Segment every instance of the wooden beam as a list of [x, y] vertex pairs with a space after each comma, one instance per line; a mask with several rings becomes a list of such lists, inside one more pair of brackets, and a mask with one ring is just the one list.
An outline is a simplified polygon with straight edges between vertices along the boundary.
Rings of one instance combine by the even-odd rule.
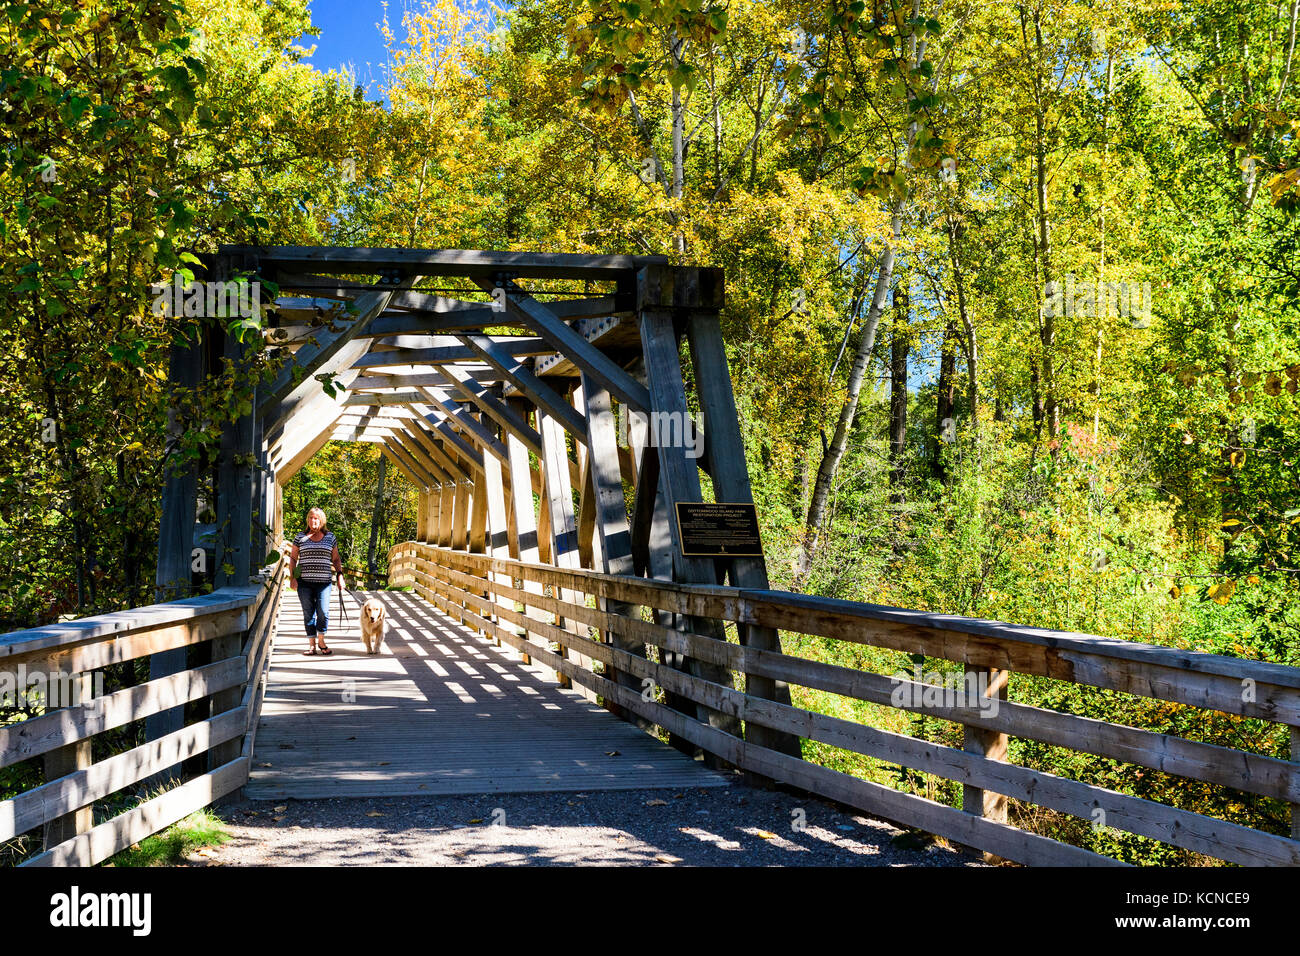
[[516, 409], [505, 404], [487, 390], [477, 376], [454, 366], [446, 366], [440, 370], [444, 375], [444, 383], [462, 394], [501, 425], [507, 432], [515, 434], [533, 454], [541, 455], [541, 438], [539, 433], [529, 425]]
[[429, 489], [452, 479], [421, 447], [406, 428], [395, 428], [391, 435], [417, 466], [417, 473], [428, 477]]
[[332, 439], [333, 426], [329, 426], [314, 439], [304, 447], [299, 453], [289, 460], [277, 465], [277, 475], [280, 482], [287, 484], [310, 459], [326, 444]]
[[[354, 318], [341, 329], [333, 330], [323, 327], [315, 336], [316, 344], [303, 346], [295, 353], [293, 361], [282, 370], [259, 398], [257, 410], [259, 416], [283, 419], [310, 394], [321, 389], [320, 383], [313, 378], [315, 374], [342, 372], [368, 350], [369, 340], [354, 341], [369, 320], [386, 308], [392, 295], [392, 291], [367, 293], [356, 300]], [[412, 276], [406, 283], [416, 281]]]
[[[397, 334], [471, 329], [509, 326], [517, 324], [508, 314], [485, 303], [459, 302], [462, 307], [454, 311], [444, 308], [422, 308], [406, 313], [386, 313], [377, 317], [362, 334], [375, 337]], [[617, 298], [611, 296], [593, 296], [579, 299], [550, 301], [545, 303], [547, 309], [562, 319], [603, 317], [617, 315], [630, 315], [629, 311], [619, 311]], [[404, 298], [394, 297], [391, 306], [404, 306], [420, 293], [404, 293]]]
[[[607, 574], [635, 576], [627, 509], [617, 456], [617, 437], [610, 394], [597, 383], [584, 375], [582, 383], [589, 432], [587, 466], [592, 492], [590, 496], [596, 535], [599, 542], [599, 570]], [[609, 643], [638, 657], [646, 657], [645, 642], [616, 630], [606, 635]], [[598, 608], [625, 617], [640, 617], [634, 604], [598, 599]], [[613, 669], [609, 678], [629, 688], [641, 689], [641, 683], [634, 675]], [[627, 720], [632, 715], [622, 714]], [[588, 497], [584, 493], [584, 506]]]
[[[511, 281], [505, 280], [504, 284], [506, 308], [519, 317], [592, 379], [624, 402], [642, 410], [649, 409], [649, 392], [616, 363], [544, 305], [531, 297]], [[493, 283], [483, 280], [478, 280], [480, 287], [490, 291]]]
[[220, 246], [223, 253], [256, 255], [262, 264], [283, 269], [330, 274], [352, 274], [396, 270], [412, 270], [431, 276], [475, 276], [490, 277], [501, 271], [528, 278], [553, 278], [614, 279], [648, 265], [667, 265], [666, 256], [596, 255], [565, 253], [428, 249], [335, 247], [242, 246]]
[[421, 419], [415, 419], [408, 424], [408, 429], [429, 451], [435, 461], [441, 464], [442, 468], [457, 481], [472, 481], [478, 460], [467, 460], [453, 447], [449, 447], [438, 440], [439, 436], [429, 431], [428, 423]]
[[[462, 344], [428, 347], [409, 347], [394, 343], [389, 349], [368, 351], [350, 365], [355, 369], [389, 366], [439, 365], [473, 360], [478, 353]], [[546, 339], [517, 337], [491, 336], [491, 340], [504, 353], [515, 357], [553, 354], [555, 349]], [[421, 337], [408, 336], [403, 338], [443, 338], [433, 336]], [[392, 340], [384, 340], [386, 346]]]
[[436, 415], [427, 415], [422, 423], [426, 427], [431, 428], [448, 444], [452, 446], [477, 475], [481, 475], [483, 470], [480, 459], [481, 451], [456, 432], [447, 422], [439, 420]]
[[[710, 463], [715, 499], [720, 502], [752, 504], [753, 499], [726, 355], [717, 312], [696, 310], [688, 314], [686, 329], [697, 394], [706, 430], [705, 445]], [[731, 559], [728, 570], [732, 586], [766, 591], [770, 587], [764, 557]], [[798, 737], [751, 724], [752, 739], [761, 746], [795, 757], [801, 754]], [[791, 704], [789, 688], [785, 683], [757, 675], [747, 675], [746, 686], [750, 694], [785, 705]], [[738, 635], [742, 644], [767, 651], [781, 652], [779, 633], [774, 629], [738, 623]]]
[[413, 402], [420, 402], [424, 400], [421, 393], [413, 391], [403, 392], [369, 392], [364, 394], [350, 395], [343, 403], [343, 407], [351, 409], [356, 408], [371, 408], [383, 406], [401, 406], [408, 405]]
[[438, 480], [429, 475], [409, 454], [395, 436], [389, 436], [384, 442], [384, 446], [394, 459], [404, 466], [405, 472], [421, 489], [429, 490], [440, 484]]
[[556, 419], [564, 428], [578, 440], [586, 442], [586, 422], [561, 396], [524, 366], [513, 356], [500, 349], [487, 336], [463, 334], [459, 338], [478, 353], [483, 359], [493, 366], [524, 395], [549, 416]]
[[413, 420], [407, 425], [407, 430], [450, 477], [451, 482], [471, 480], [469, 472], [456, 457], [446, 451], [428, 432], [419, 420]]
[[440, 547], [450, 547], [452, 523], [454, 515], [455, 485], [451, 484], [442, 485], [440, 496], [440, 503], [438, 536], [437, 540]]
[[439, 486], [443, 483], [452, 479], [425, 451], [405, 429], [397, 429], [392, 431], [392, 436], [403, 448], [414, 462], [419, 465], [420, 469], [431, 478], [430, 487]]
[[[638, 314], [652, 411], [685, 418], [688, 413], [677, 342], [671, 311], [643, 307]], [[669, 516], [668, 525], [673, 544], [675, 579], [684, 583], [717, 584], [716, 571], [712, 560], [683, 555], [676, 522], [673, 518], [675, 502], [700, 502], [701, 494], [698, 466], [685, 456], [685, 448], [659, 447], [660, 489]], [[730, 672], [712, 663], [691, 659], [683, 662], [692, 675], [731, 687]], [[697, 707], [699, 719], [734, 736], [742, 736], [739, 722], [735, 717], [702, 706]], [[716, 622], [694, 618], [687, 622], [696, 632], [721, 637], [721, 627]], [[664, 281], [666, 270], [646, 269], [641, 276], [653, 287]], [[652, 294], [641, 301], [656, 301]]]
[[[482, 448], [494, 456], [503, 465], [507, 460], [507, 449], [496, 437], [486, 423], [475, 418], [467, 412], [456, 406], [444, 390], [425, 387], [418, 390], [445, 415], [448, 421], [473, 437]], [[426, 416], [426, 420], [432, 420], [431, 416]]]
[[333, 397], [323, 394], [308, 401], [286, 420], [278, 434], [265, 433], [269, 440], [271, 460], [274, 467], [281, 467], [284, 462], [292, 460], [323, 431], [337, 423], [344, 414], [341, 393]]

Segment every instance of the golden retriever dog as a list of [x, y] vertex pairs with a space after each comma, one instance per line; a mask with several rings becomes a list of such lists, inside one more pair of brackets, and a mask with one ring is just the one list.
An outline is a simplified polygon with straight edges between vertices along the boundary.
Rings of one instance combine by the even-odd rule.
[[367, 599], [361, 610], [360, 626], [362, 639], [366, 649], [366, 653], [370, 655], [378, 654], [384, 640], [386, 629], [386, 610], [383, 604], [375, 598]]

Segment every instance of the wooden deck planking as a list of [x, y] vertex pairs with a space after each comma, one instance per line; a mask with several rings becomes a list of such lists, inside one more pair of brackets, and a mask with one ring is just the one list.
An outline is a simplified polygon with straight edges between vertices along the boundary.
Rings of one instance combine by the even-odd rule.
[[[264, 799], [604, 790], [727, 785], [725, 778], [582, 698], [578, 691], [561, 689], [545, 667], [523, 664], [518, 654], [469, 631], [409, 592], [353, 592], [347, 597], [348, 623], [343, 625], [335, 592], [330, 607], [329, 657], [302, 657], [307, 645], [296, 595], [286, 594], [282, 607], [246, 797]], [[353, 598], [379, 597], [389, 609], [389, 630], [382, 654], [367, 658], [358, 631], [359, 605]]]

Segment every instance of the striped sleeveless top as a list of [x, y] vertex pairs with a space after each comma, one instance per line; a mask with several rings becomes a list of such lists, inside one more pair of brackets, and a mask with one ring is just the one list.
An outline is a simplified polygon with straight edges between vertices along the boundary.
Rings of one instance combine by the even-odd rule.
[[300, 532], [293, 542], [298, 548], [298, 567], [300, 580], [319, 583], [332, 581], [334, 576], [332, 554], [337, 542], [332, 532], [326, 531], [320, 541], [313, 541], [307, 532]]

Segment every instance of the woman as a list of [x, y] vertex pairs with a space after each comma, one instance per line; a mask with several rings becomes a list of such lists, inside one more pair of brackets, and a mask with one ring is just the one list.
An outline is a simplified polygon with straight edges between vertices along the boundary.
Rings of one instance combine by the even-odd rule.
[[[289, 572], [291, 588], [298, 591], [310, 646], [303, 656], [332, 655], [332, 650], [325, 645], [325, 637], [328, 627], [328, 610], [331, 581], [337, 573], [341, 589], [346, 587], [342, 574], [342, 564], [333, 533], [326, 530], [326, 518], [322, 509], [315, 507], [309, 511], [307, 518], [307, 530], [297, 535], [291, 549]], [[294, 572], [301, 558], [302, 565], [299, 579], [294, 577]]]

